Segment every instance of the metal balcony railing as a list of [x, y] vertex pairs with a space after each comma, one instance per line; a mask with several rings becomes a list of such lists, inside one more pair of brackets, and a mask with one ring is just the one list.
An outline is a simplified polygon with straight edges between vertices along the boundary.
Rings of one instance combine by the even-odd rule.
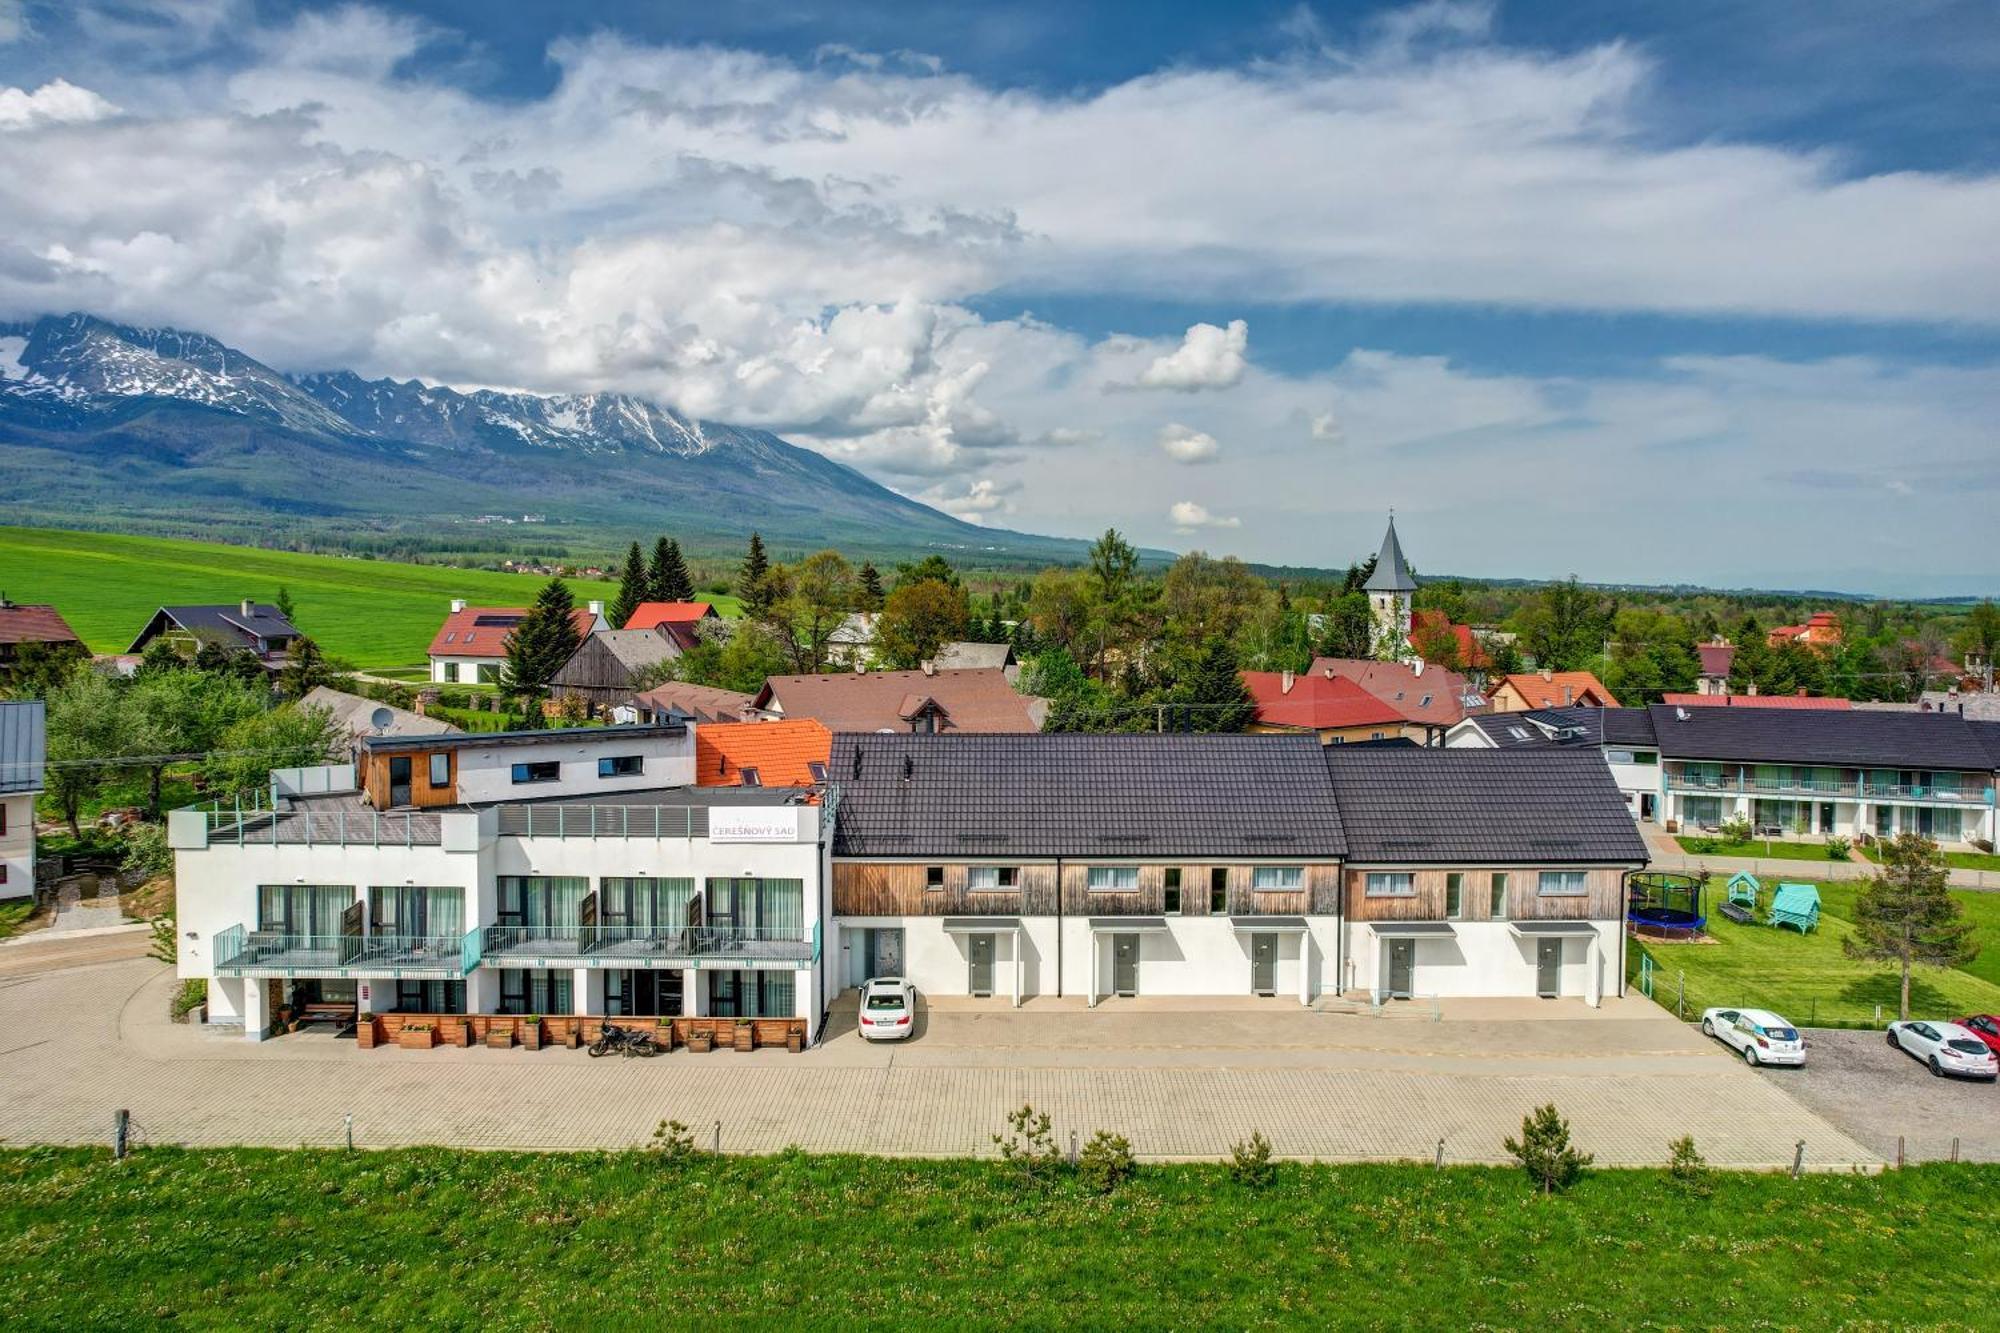
[[1900, 784], [1850, 779], [1817, 779], [1765, 778], [1727, 773], [1720, 775], [1670, 770], [1666, 774], [1667, 785], [1676, 791], [1727, 793], [1804, 798], [1831, 797], [1915, 800], [1973, 804], [1994, 802], [1994, 788], [1956, 784]]
[[613, 958], [765, 959], [809, 961], [819, 956], [819, 928], [816, 922], [812, 927], [686, 926], [611, 924], [592, 927], [486, 926], [481, 957], [491, 965], [507, 958], [533, 957], [537, 958], [568, 957], [597, 960]]
[[497, 808], [499, 834], [529, 837], [638, 838], [703, 838], [708, 834], [708, 808], [699, 806], [586, 804], [561, 804], [553, 805], [503, 805]]
[[287, 933], [279, 931], [249, 930], [239, 924], [216, 933], [213, 941], [214, 965], [218, 973], [240, 974], [246, 971], [281, 970], [294, 972], [329, 971], [382, 971], [392, 975], [404, 973], [462, 976], [478, 965], [482, 940], [480, 930], [457, 934], [421, 935], [379, 934], [356, 936]]

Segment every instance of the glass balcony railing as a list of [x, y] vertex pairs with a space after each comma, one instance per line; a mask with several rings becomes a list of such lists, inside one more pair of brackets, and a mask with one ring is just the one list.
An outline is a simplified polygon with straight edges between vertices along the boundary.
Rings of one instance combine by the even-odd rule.
[[1760, 777], [1733, 773], [1717, 774], [1699, 771], [1679, 771], [1669, 768], [1665, 779], [1670, 789], [1685, 792], [1708, 792], [1808, 798], [1819, 797], [1924, 801], [1961, 804], [1991, 804], [1994, 800], [1994, 787], [1959, 783], [1904, 784], [1852, 779]]
[[217, 933], [213, 940], [214, 964], [217, 974], [242, 975], [257, 973], [367, 972], [384, 974], [462, 977], [479, 963], [481, 933], [422, 935], [378, 934], [356, 936], [290, 933], [281, 931], [249, 930], [239, 924]]
[[702, 959], [760, 959], [808, 961], [818, 956], [818, 925], [787, 927], [710, 924], [698, 927], [619, 924], [566, 927], [497, 925], [485, 927], [482, 958], [491, 965], [507, 959], [573, 958], [588, 963], [624, 958], [652, 961], [673, 958]]

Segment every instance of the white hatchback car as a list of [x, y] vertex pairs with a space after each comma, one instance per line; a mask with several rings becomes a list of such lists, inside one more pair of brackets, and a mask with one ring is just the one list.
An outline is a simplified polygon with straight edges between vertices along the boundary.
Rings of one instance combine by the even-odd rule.
[[1950, 1075], [1989, 1080], [2000, 1078], [2000, 1065], [1993, 1051], [1971, 1030], [1951, 1022], [1897, 1021], [1888, 1025], [1886, 1036], [1888, 1044], [1926, 1062], [1933, 1075], [1941, 1077]]
[[913, 1031], [916, 1008], [916, 995], [913, 985], [901, 978], [879, 978], [868, 981], [862, 988], [859, 1005], [859, 1030], [862, 1037], [869, 1040], [899, 1040], [908, 1038]]
[[1704, 1034], [1718, 1039], [1738, 1051], [1749, 1064], [1803, 1066], [1806, 1058], [1804, 1042], [1797, 1030], [1776, 1013], [1758, 1009], [1711, 1008], [1704, 1012], [1701, 1027]]

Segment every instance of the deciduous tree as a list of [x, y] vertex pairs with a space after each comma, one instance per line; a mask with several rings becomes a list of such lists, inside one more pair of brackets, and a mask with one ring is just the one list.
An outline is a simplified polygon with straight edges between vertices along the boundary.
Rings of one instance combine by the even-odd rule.
[[897, 669], [911, 669], [936, 657], [941, 645], [966, 638], [970, 617], [968, 598], [963, 587], [949, 585], [937, 580], [931, 579], [899, 586], [889, 597], [877, 622], [873, 642], [874, 655], [885, 665]]

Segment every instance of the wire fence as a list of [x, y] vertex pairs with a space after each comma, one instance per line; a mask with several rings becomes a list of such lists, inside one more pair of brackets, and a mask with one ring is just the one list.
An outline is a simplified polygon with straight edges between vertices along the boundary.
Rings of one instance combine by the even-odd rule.
[[[1673, 949], [1654, 951], [1636, 937], [1630, 938], [1630, 985], [1685, 1021], [1697, 1023], [1709, 1008], [1762, 1009], [1777, 1013], [1799, 1027], [1877, 1030], [1899, 1017], [1898, 977], [1892, 972], [1838, 989], [1823, 991], [1753, 984], [1750, 980], [1690, 974], [1675, 964]], [[1948, 1022], [1964, 1016], [1964, 1010], [1952, 1008], [1928, 983], [1912, 977], [1910, 1018]]]

